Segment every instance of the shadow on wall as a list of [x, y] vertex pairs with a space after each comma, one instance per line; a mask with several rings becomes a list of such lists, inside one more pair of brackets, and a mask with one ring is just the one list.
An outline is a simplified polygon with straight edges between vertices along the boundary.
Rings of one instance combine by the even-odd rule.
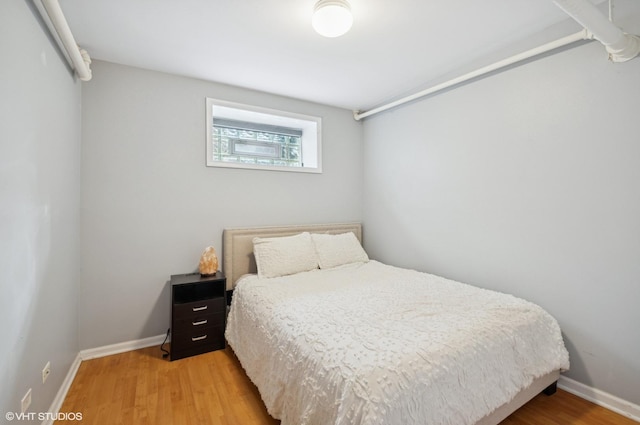
[[162, 334], [166, 334], [166, 330], [170, 327], [170, 311], [171, 313], [170, 286], [168, 276], [165, 280], [159, 279], [157, 285], [149, 285], [157, 288], [158, 285], [162, 285], [159, 290], [155, 295], [156, 298], [150, 313], [141, 329], [139, 337], [143, 338]]
[[[638, 382], [634, 380], [634, 375], [627, 372], [631, 370], [637, 370], [637, 353], [626, 351], [629, 355], [625, 358], [610, 350], [607, 345], [595, 340], [593, 336], [581, 334], [572, 329], [562, 333], [563, 338], [570, 355], [570, 370], [563, 374], [567, 377], [593, 388], [600, 390], [636, 405], [640, 405], [640, 392], [638, 392]], [[604, 370], [595, 376], [592, 371]], [[630, 398], [628, 394], [634, 395]]]
[[570, 370], [563, 374], [570, 378], [571, 378], [573, 374], [581, 377], [581, 382], [586, 385], [593, 386], [593, 383], [586, 366], [577, 348], [569, 336], [564, 332], [562, 332], [562, 336], [566, 347], [569, 352], [570, 366]]

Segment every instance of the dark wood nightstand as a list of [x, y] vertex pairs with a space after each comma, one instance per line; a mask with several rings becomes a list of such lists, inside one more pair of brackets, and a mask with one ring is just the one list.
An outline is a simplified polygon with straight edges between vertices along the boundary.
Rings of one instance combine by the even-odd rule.
[[207, 352], [225, 348], [225, 340], [224, 336], [226, 321], [226, 278], [220, 271], [214, 275], [204, 277], [197, 273], [172, 275], [170, 280], [171, 290], [171, 361]]

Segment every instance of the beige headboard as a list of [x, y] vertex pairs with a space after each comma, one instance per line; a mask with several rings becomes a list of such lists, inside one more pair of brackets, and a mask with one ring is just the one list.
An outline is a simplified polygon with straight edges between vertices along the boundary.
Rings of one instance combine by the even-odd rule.
[[276, 237], [293, 235], [304, 232], [317, 233], [337, 234], [353, 232], [362, 244], [362, 227], [360, 223], [346, 223], [340, 224], [301, 225], [266, 227], [243, 228], [225, 229], [223, 233], [223, 254], [224, 262], [223, 266], [227, 281], [227, 290], [232, 289], [235, 285], [236, 280], [244, 274], [257, 272], [255, 260], [253, 253], [253, 237]]

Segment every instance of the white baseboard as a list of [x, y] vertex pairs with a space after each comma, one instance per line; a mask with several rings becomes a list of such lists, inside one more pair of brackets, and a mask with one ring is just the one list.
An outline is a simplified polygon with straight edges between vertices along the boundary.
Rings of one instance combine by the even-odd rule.
[[[64, 401], [73, 381], [82, 361], [79, 352], [75, 358], [70, 367], [67, 374], [60, 387], [48, 411], [57, 415]], [[48, 414], [49, 418], [43, 421], [41, 425], [52, 425], [54, 421], [52, 416]]]
[[600, 390], [596, 389], [561, 375], [558, 383], [558, 387], [566, 391], [600, 406], [620, 414], [640, 423], [640, 406]]
[[66, 376], [53, 401], [49, 409], [50, 418], [43, 421], [41, 425], [54, 425], [53, 417], [56, 417], [64, 401], [73, 381], [82, 362], [82, 361], [111, 355], [162, 344], [165, 339], [166, 335], [162, 334], [157, 336], [100, 347], [80, 351], [72, 363]]
[[80, 356], [82, 360], [87, 360], [130, 351], [134, 350], [162, 344], [166, 336], [164, 334], [137, 340], [129, 341], [80, 351]]

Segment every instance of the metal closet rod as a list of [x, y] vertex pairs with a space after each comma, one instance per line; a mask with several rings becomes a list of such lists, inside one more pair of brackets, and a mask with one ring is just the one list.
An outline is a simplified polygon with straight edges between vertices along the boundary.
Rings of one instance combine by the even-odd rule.
[[447, 81], [416, 93], [378, 107], [364, 112], [358, 111], [354, 111], [353, 115], [355, 120], [359, 120], [434, 93], [441, 91], [453, 86], [495, 71], [525, 60], [571, 44], [583, 40], [594, 40], [592, 35], [588, 30], [584, 29], [576, 33], [545, 44], [491, 64]]

